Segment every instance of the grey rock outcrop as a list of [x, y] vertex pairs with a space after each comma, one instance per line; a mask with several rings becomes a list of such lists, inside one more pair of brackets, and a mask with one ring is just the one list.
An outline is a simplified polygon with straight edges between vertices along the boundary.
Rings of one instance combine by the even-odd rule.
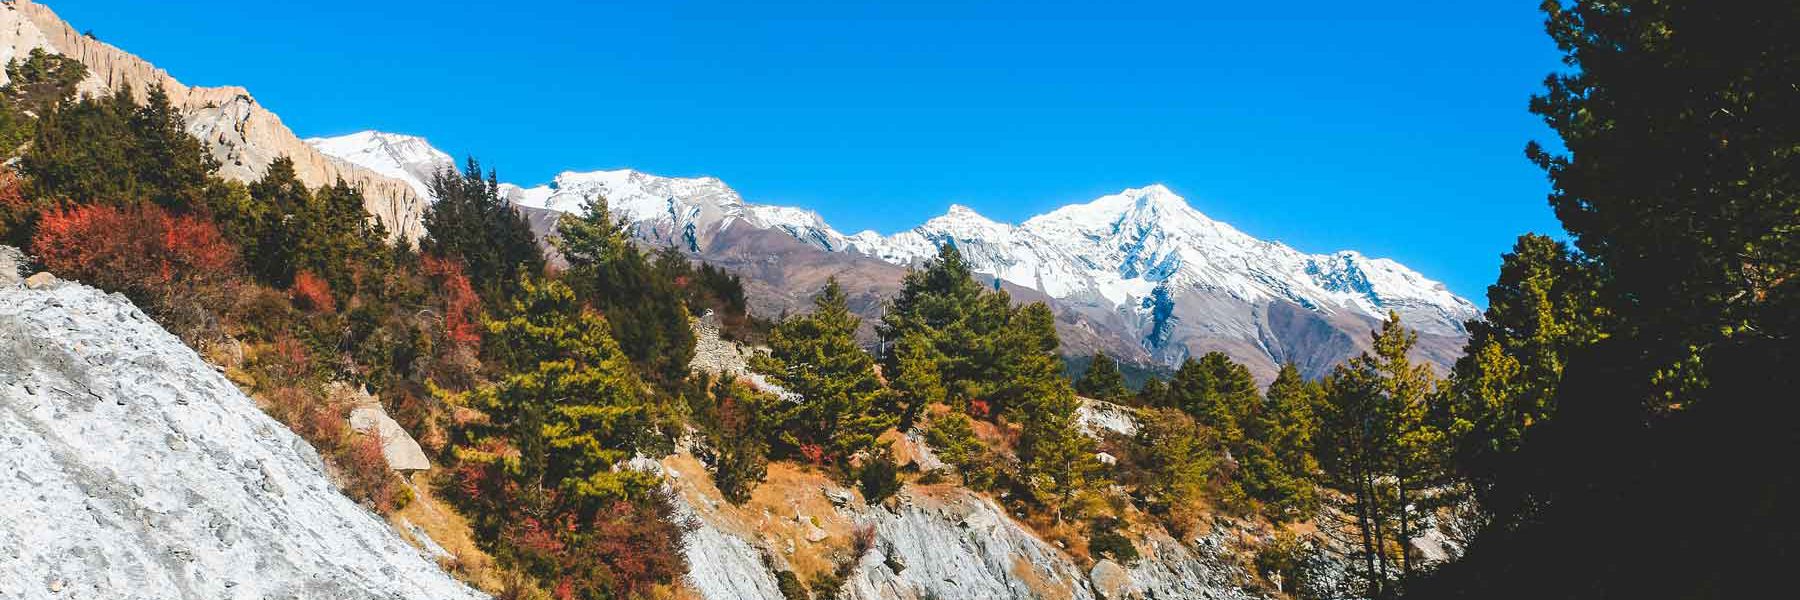
[[364, 434], [377, 436], [381, 444], [384, 458], [391, 469], [397, 471], [418, 471], [429, 470], [431, 466], [428, 458], [416, 440], [388, 415], [380, 404], [369, 397], [369, 402], [361, 403], [352, 408], [348, 418], [351, 428]]
[[22, 272], [27, 262], [23, 252], [17, 248], [10, 246], [0, 245], [0, 286], [9, 286], [21, 283]]
[[170, 599], [197, 598], [466, 599], [482, 596], [448, 576], [376, 516], [340, 493], [327, 479], [322, 460], [309, 444], [264, 413], [221, 374], [122, 297], [68, 282], [45, 290], [0, 289], [0, 499], [0, 598], [67, 598]]

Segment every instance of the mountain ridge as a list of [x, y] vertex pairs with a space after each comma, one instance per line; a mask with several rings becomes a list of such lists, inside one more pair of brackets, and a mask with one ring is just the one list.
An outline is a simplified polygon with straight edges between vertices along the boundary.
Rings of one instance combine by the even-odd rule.
[[[1224, 349], [1267, 379], [1275, 365], [1305, 353], [1281, 340], [1294, 334], [1272, 324], [1271, 303], [1302, 308], [1288, 320], [1303, 330], [1321, 323], [1345, 336], [1327, 336], [1338, 350], [1305, 366], [1315, 376], [1367, 341], [1358, 332], [1397, 312], [1409, 326], [1442, 343], [1427, 343], [1426, 360], [1447, 367], [1466, 333], [1463, 323], [1479, 315], [1479, 307], [1423, 275], [1391, 259], [1371, 258], [1352, 250], [1310, 255], [1280, 242], [1258, 239], [1201, 213], [1164, 184], [1155, 183], [1056, 208], [1015, 225], [994, 220], [961, 203], [917, 226], [887, 235], [865, 230], [848, 236], [832, 227], [815, 210], [752, 202], [717, 177], [664, 177], [632, 169], [560, 172], [551, 182], [528, 187], [503, 182], [502, 194], [518, 206], [549, 213], [578, 211], [589, 198], [604, 197], [637, 238], [653, 245], [673, 245], [702, 258], [713, 258], [745, 237], [744, 228], [777, 232], [805, 246], [840, 258], [808, 262], [811, 269], [866, 270], [852, 256], [902, 267], [915, 266], [934, 255], [941, 244], [956, 244], [978, 273], [1043, 295], [1059, 308], [1065, 333], [1093, 342], [1075, 345], [1072, 351], [1106, 351], [1130, 360], [1173, 366], [1189, 356]], [[430, 147], [422, 137], [361, 131], [353, 135], [308, 140], [323, 152], [380, 172], [397, 168], [388, 146]], [[448, 167], [447, 153], [415, 150], [413, 156], [436, 156]], [[778, 311], [801, 308], [790, 301], [773, 307]], [[884, 291], [870, 287], [865, 294], [879, 297]], [[411, 181], [423, 187], [423, 174]]]

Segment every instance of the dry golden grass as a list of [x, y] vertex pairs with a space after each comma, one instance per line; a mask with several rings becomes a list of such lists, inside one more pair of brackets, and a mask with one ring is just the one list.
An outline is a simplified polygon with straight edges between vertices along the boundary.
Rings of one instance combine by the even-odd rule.
[[[826, 489], [851, 493], [856, 503], [862, 502], [859, 494], [838, 484], [816, 470], [785, 462], [770, 463], [765, 481], [756, 487], [749, 500], [739, 507], [726, 502], [713, 484], [704, 466], [690, 454], [682, 453], [662, 459], [662, 466], [679, 475], [670, 482], [697, 510], [703, 512], [714, 525], [748, 540], [755, 540], [765, 551], [773, 554], [805, 582], [836, 571], [839, 560], [852, 559], [855, 524], [849, 517], [839, 512], [824, 494]], [[808, 537], [819, 537], [814, 531], [823, 531], [823, 539], [811, 542]]]
[[507, 587], [508, 577], [492, 558], [477, 546], [467, 520], [433, 495], [434, 482], [431, 478], [440, 472], [433, 471], [415, 475], [413, 484], [414, 500], [405, 507], [387, 516], [393, 528], [416, 545], [420, 544], [402, 523], [402, 519], [415, 525], [440, 546], [456, 558], [441, 561], [449, 572], [478, 589], [493, 595], [500, 595]]

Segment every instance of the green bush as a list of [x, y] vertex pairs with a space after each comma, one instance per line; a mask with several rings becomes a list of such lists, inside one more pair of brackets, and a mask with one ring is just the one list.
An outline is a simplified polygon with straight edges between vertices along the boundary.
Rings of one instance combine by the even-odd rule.
[[1140, 557], [1136, 548], [1123, 532], [1126, 523], [1111, 517], [1103, 517], [1091, 522], [1089, 529], [1089, 553], [1097, 558], [1103, 556], [1125, 565], [1134, 564]]

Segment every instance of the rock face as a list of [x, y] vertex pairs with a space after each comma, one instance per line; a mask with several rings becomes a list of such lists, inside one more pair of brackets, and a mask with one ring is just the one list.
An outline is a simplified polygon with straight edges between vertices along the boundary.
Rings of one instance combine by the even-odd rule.
[[[851, 522], [874, 533], [867, 551], [854, 561], [838, 597], [853, 600], [915, 600], [961, 598], [1035, 600], [1044, 599], [1075, 600], [1133, 598], [1255, 599], [1238, 588], [1245, 575], [1224, 558], [1186, 547], [1165, 535], [1156, 534], [1143, 541], [1145, 557], [1129, 568], [1105, 560], [1088, 568], [1012, 519], [996, 502], [964, 489], [946, 485], [909, 486], [891, 501], [873, 507], [821, 477], [819, 485], [796, 488], [805, 494], [822, 488], [835, 512], [828, 520]], [[774, 573], [793, 552], [795, 540], [781, 541], [747, 522], [704, 485], [678, 477], [672, 481], [681, 513], [694, 519], [696, 527], [686, 537], [686, 556], [691, 566], [687, 582], [698, 597], [710, 600], [782, 600]], [[817, 543], [816, 531], [804, 527], [798, 538]]]
[[[1095, 597], [1082, 570], [1074, 561], [1009, 518], [998, 505], [960, 489], [947, 489], [941, 495], [910, 493], [902, 496], [895, 512], [876, 507], [867, 517], [876, 525], [877, 542], [846, 586], [842, 597], [859, 600], [894, 598], [983, 598], [1028, 600], [1042, 598], [1087, 599]], [[897, 573], [889, 564], [891, 556], [907, 567]]]
[[391, 469], [397, 471], [418, 471], [429, 470], [431, 466], [428, 458], [418, 443], [393, 419], [389, 416], [378, 402], [367, 402], [358, 405], [351, 410], [348, 418], [351, 428], [361, 433], [378, 436], [381, 443], [384, 458]]
[[46, 290], [0, 289], [0, 499], [0, 598], [211, 598], [474, 599], [482, 596], [443, 573], [376, 516], [347, 499], [328, 481], [320, 458], [306, 442], [261, 412], [247, 396], [123, 298], [71, 282]]
[[16, 285], [22, 282], [22, 272], [26, 262], [25, 256], [19, 249], [10, 246], [0, 245], [0, 286]]
[[141, 101], [153, 85], [163, 85], [173, 105], [186, 119], [188, 132], [202, 141], [220, 163], [222, 176], [247, 182], [261, 177], [274, 159], [285, 155], [294, 161], [298, 177], [309, 186], [331, 185], [340, 178], [364, 190], [367, 213], [380, 220], [393, 236], [414, 241], [423, 234], [420, 218], [427, 199], [409, 184], [343, 160], [326, 156], [302, 141], [273, 114], [240, 87], [189, 87], [141, 58], [82, 34], [46, 7], [31, 0], [13, 0], [0, 5], [0, 63], [24, 56], [36, 48], [75, 59], [88, 67], [89, 77], [81, 86], [83, 93], [103, 93], [129, 86]]

